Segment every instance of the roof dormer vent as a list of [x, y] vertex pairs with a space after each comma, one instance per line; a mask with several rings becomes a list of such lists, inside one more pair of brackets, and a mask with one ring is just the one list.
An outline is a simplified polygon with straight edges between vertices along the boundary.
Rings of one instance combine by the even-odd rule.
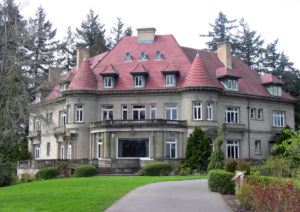
[[156, 29], [154, 28], [139, 28], [138, 30], [137, 28], [138, 40], [138, 44], [149, 44], [154, 43], [155, 37], [155, 33]]

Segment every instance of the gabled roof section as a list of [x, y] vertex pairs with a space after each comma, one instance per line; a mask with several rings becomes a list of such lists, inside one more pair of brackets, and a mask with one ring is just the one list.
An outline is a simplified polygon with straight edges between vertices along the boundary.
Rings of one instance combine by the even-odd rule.
[[149, 74], [141, 63], [136, 64], [138, 65], [133, 69], [133, 71], [129, 72], [133, 75], [134, 74], [141, 74], [148, 75]]
[[262, 75], [261, 78], [261, 84], [265, 85], [268, 84], [282, 84], [280, 85], [286, 84], [278, 79], [278, 78], [271, 74], [266, 74], [268, 75]]
[[93, 57], [89, 58], [88, 62], [89, 64], [91, 69], [93, 69], [104, 57], [108, 54], [108, 50], [107, 52], [102, 53]]
[[160, 72], [163, 74], [173, 73], [180, 74], [179, 70], [177, 69], [173, 63], [174, 62], [172, 62], [168, 63], [168, 65]]
[[182, 87], [204, 86], [215, 86], [208, 73], [207, 73], [200, 57], [199, 54], [197, 54], [188, 72], [182, 85]]
[[230, 69], [227, 67], [220, 67], [222, 68], [218, 68], [216, 71], [216, 76], [218, 79], [227, 77], [238, 78], [242, 78], [242, 77], [235, 73]]
[[110, 65], [107, 65], [103, 71], [101, 72], [100, 73], [101, 76], [105, 76], [110, 75], [118, 76], [118, 74], [115, 68], [112, 64], [108, 64]]
[[95, 76], [95, 75], [91, 69], [87, 60], [83, 60], [83, 61], [78, 71], [75, 75], [69, 86], [67, 90], [96, 90], [97, 88], [97, 80]]

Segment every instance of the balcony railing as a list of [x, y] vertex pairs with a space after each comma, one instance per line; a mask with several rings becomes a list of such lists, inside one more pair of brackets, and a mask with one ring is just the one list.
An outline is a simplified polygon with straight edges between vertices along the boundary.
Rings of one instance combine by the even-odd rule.
[[176, 120], [156, 119], [143, 119], [141, 120], [106, 120], [98, 122], [94, 122], [90, 124], [91, 129], [92, 128], [99, 127], [124, 127], [143, 126], [158, 126], [177, 127], [186, 127], [187, 125], [187, 121]]

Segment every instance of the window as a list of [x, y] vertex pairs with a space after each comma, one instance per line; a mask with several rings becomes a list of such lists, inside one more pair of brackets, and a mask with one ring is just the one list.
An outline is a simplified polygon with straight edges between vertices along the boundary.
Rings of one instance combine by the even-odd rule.
[[143, 87], [143, 76], [134, 76], [134, 87]]
[[165, 75], [165, 86], [176, 86], [176, 81], [174, 75]]
[[71, 123], [71, 107], [69, 104], [67, 107], [67, 123]]
[[213, 120], [212, 105], [213, 104], [209, 102], [208, 104], [207, 102], [207, 120]]
[[212, 139], [208, 138], [211, 143], [210, 145], [211, 147], [211, 152], [214, 152], [214, 143]]
[[282, 96], [282, 88], [279, 86], [273, 86], [273, 95], [276, 96]]
[[119, 138], [118, 141], [118, 158], [126, 157], [127, 158], [149, 158], [149, 138]]
[[124, 61], [132, 61], [132, 57], [130, 52], [126, 52], [125, 54], [125, 58]]
[[41, 123], [40, 119], [37, 119], [36, 117], [34, 124], [34, 131], [37, 131], [41, 130]]
[[60, 151], [61, 149], [60, 154], [61, 154], [60, 157], [62, 159], [64, 159], [64, 145], [65, 144], [61, 143], [61, 146]]
[[239, 158], [239, 141], [227, 141], [226, 148], [226, 157], [231, 157], [236, 159]]
[[62, 84], [61, 86], [60, 84], [60, 96], [62, 96], [62, 92], [67, 90], [67, 85], [66, 84]]
[[39, 145], [35, 145], [35, 159], [39, 159], [40, 157], [40, 146]]
[[113, 88], [113, 78], [111, 77], [104, 77], [104, 88]]
[[66, 111], [60, 111], [60, 126], [65, 126], [66, 124]]
[[150, 115], [151, 119], [156, 119], [156, 105], [151, 105]]
[[83, 105], [76, 105], [76, 106], [75, 121], [78, 122], [83, 122]]
[[176, 158], [176, 142], [175, 138], [167, 138], [166, 143], [166, 157], [169, 158]]
[[238, 124], [239, 122], [239, 109], [235, 107], [226, 107], [225, 114], [225, 123], [231, 123]]
[[71, 159], [71, 149], [72, 151], [71, 141], [68, 146], [68, 154], [67, 158], [70, 159]]
[[127, 105], [123, 105], [122, 108], [122, 120], [127, 120], [127, 113], [128, 115], [127, 111], [128, 113], [127, 109]]
[[35, 103], [37, 103], [41, 102], [41, 93], [37, 93], [36, 96]]
[[260, 154], [260, 142], [261, 141], [257, 140], [255, 142], [255, 154]]
[[161, 51], [156, 51], [155, 57], [154, 60], [163, 60], [163, 57]]
[[100, 159], [102, 158], [102, 139], [100, 139], [98, 140], [97, 149], [97, 158]]
[[230, 90], [238, 90], [238, 81], [236, 80], [228, 80], [227, 85], [227, 89]]
[[137, 120], [141, 119], [145, 119], [145, 113], [146, 115], [145, 111], [145, 107], [144, 105], [142, 106], [133, 106], [133, 119]]
[[251, 119], [255, 119], [255, 109], [252, 108], [250, 111], [250, 117]]
[[175, 120], [177, 120], [177, 105], [175, 104], [169, 104], [171, 105], [166, 105], [165, 108], [166, 113], [165, 115], [166, 119]]
[[146, 52], [142, 51], [140, 54], [139, 62], [140, 61], [148, 61]]
[[50, 143], [47, 143], [47, 156], [50, 156]]
[[257, 116], [258, 120], [262, 120], [263, 116], [262, 109], [258, 109], [258, 112]]
[[196, 120], [202, 120], [202, 104], [200, 102], [196, 102], [194, 103], [193, 104], [193, 119]]
[[273, 126], [283, 127], [284, 125], [284, 112], [273, 112]]
[[102, 120], [113, 120], [113, 106], [102, 106]]

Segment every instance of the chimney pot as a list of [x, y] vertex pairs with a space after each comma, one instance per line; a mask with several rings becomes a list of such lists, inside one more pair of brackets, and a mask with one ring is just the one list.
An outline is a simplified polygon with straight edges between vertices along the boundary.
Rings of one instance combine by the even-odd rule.
[[81, 64], [85, 57], [88, 61], [89, 57], [89, 51], [91, 51], [87, 48], [81, 47], [77, 47], [77, 54], [76, 67], [76, 71], [78, 71]]
[[154, 28], [139, 28], [138, 30], [137, 28], [138, 40], [138, 44], [147, 44], [154, 43], [155, 37], [155, 33], [156, 29]]
[[49, 67], [48, 80], [50, 82], [54, 82], [54, 83], [58, 81], [61, 78], [62, 68], [54, 67]]
[[230, 68], [231, 70], [232, 68], [232, 64], [231, 47], [231, 43], [226, 41], [225, 42], [219, 43], [217, 47], [218, 47], [217, 54], [218, 52], [218, 56], [221, 61], [225, 66], [226, 67]]

